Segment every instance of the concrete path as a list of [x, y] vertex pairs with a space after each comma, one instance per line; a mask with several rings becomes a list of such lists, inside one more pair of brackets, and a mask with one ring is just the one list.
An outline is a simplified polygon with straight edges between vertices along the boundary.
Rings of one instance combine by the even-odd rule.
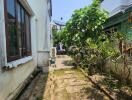
[[[100, 91], [84, 76], [80, 70], [72, 68], [68, 69], [69, 65], [67, 67], [68, 62], [66, 62], [72, 59], [67, 56], [62, 56], [57, 59], [55, 71], [52, 71], [46, 74], [40, 74], [35, 78], [31, 84], [24, 93], [19, 99], [20, 100], [109, 100], [109, 98], [107, 97]], [[64, 69], [65, 68], [67, 69]]]
[[71, 57], [70, 57], [66, 55], [58, 55], [56, 59], [56, 68], [59, 69], [72, 68], [74, 66], [70, 65], [71, 60], [72, 61]]
[[51, 75], [52, 79], [52, 83], [46, 87], [45, 92], [43, 96], [43, 100], [109, 100], [108, 97], [107, 97], [101, 92], [96, 88], [93, 85], [78, 69], [64, 69], [66, 70], [61, 70], [53, 72]]
[[71, 57], [70, 57], [66, 55], [57, 55], [57, 56], [55, 60], [55, 67], [52, 63], [52, 65], [47, 67], [43, 67], [43, 72], [50, 72], [56, 70], [65, 69], [69, 68], [73, 68], [73, 67], [71, 63], [72, 60]]

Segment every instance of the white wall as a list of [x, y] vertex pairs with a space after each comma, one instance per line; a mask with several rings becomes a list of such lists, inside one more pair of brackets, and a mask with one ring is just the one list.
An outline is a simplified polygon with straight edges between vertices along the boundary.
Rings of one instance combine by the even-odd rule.
[[37, 67], [37, 62], [38, 64], [37, 59], [38, 55], [37, 54], [37, 30], [36, 23], [36, 19], [33, 15], [31, 18], [31, 37], [32, 51], [32, 56], [35, 64]]
[[[40, 66], [44, 66], [44, 64], [46, 64], [48, 60], [50, 48], [50, 34], [51, 30], [50, 23], [50, 18], [48, 12], [47, 0], [29, 0], [29, 4], [34, 13], [34, 16], [32, 16], [31, 21], [31, 35], [32, 53], [32, 57], [33, 59], [24, 63], [21, 63], [21, 65], [19, 65], [14, 68], [7, 70], [4, 71], [0, 70], [0, 100], [8, 100], [12, 99], [21, 88], [26, 80], [31, 74], [35, 69], [37, 67], [37, 63]], [[5, 35], [6, 35], [5, 31], [5, 27], [4, 10], [4, 0], [0, 0], [0, 69], [2, 64], [3, 65], [7, 64], [6, 51], [6, 39]], [[10, 63], [15, 63], [16, 61], [12, 62]], [[23, 60], [21, 61], [23, 62]]]
[[37, 31], [36, 35], [37, 33], [36, 39], [37, 37], [37, 43], [38, 59], [38, 66], [43, 66], [47, 65], [48, 60], [49, 56], [50, 48], [50, 37], [51, 31], [50, 22], [50, 18], [48, 12], [49, 7], [47, 3], [47, 0], [28, 0], [29, 3], [35, 14], [35, 16], [33, 17], [35, 17], [37, 21], [36, 22]]
[[0, 72], [0, 100], [10, 100], [19, 92], [22, 87], [27, 78], [29, 77], [36, 67], [36, 66], [33, 61], [31, 61], [27, 63], [21, 65], [16, 68], [9, 70], [8, 70], [4, 72]]
[[[33, 16], [31, 19], [31, 38], [32, 42], [31, 40], [32, 48], [32, 57], [33, 59], [29, 61], [25, 62], [27, 63], [23, 63], [20, 65], [16, 66], [16, 68], [13, 68], [8, 70], [2, 71], [1, 68], [3, 66], [6, 64], [7, 64], [6, 49], [6, 36], [5, 29], [4, 8], [4, 0], [0, 0], [0, 100], [10, 100], [16, 95], [23, 85], [23, 84], [26, 80], [31, 74], [35, 69], [37, 66], [37, 55], [36, 38], [36, 32], [35, 28], [34, 24], [35, 26], [35, 20]], [[14, 63], [16, 62], [15, 60]]]
[[6, 62], [6, 46], [5, 33], [5, 27], [4, 14], [4, 9], [3, 0], [0, 0], [0, 67], [4, 66]]

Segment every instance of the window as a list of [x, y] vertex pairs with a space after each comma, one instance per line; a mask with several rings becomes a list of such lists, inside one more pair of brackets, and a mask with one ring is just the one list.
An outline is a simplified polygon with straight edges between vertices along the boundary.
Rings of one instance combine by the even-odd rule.
[[27, 52], [26, 50], [27, 54], [27, 55], [31, 55], [31, 40], [30, 27], [30, 18], [28, 14], [28, 13], [25, 14], [26, 28], [26, 34], [27, 46], [26, 44], [27, 50], [26, 48]]
[[6, 26], [6, 33], [7, 49], [7, 58], [8, 62], [18, 59], [22, 58], [23, 57], [31, 55], [31, 41], [30, 24], [30, 16], [19, 2], [18, 0], [5, 0], [5, 10]]
[[22, 57], [25, 57], [26, 55], [26, 35], [25, 31], [26, 33], [25, 28], [25, 13], [23, 8], [21, 6], [21, 23], [22, 21], [21, 26], [22, 38], [21, 36], [22, 40]]
[[22, 55], [22, 44], [21, 33], [22, 35], [21, 28], [21, 8], [19, 4], [17, 4], [17, 26], [18, 40], [19, 46], [19, 50], [20, 58]]
[[12, 60], [18, 59], [19, 55], [18, 48], [17, 39], [16, 24], [16, 15], [15, 11], [16, 13], [15, 8], [15, 0], [7, 0], [6, 3], [6, 7], [7, 5], [6, 10], [7, 8], [6, 13], [6, 31], [7, 39], [6, 37], [7, 43], [7, 52], [8, 60], [9, 62], [12, 58]]

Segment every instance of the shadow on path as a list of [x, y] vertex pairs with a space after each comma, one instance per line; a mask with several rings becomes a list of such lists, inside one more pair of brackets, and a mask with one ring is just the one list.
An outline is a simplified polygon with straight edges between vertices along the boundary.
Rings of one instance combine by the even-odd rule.
[[[69, 62], [71, 62], [71, 58], [65, 55], [59, 55], [56, 60], [57, 61], [56, 64], [57, 68], [53, 71], [49, 71], [48, 73], [40, 73], [33, 79], [31, 83], [26, 89], [23, 93], [17, 100], [108, 100], [110, 99], [106, 96], [96, 88], [93, 85], [83, 74], [80, 70], [73, 68]], [[71, 68], [67, 67], [70, 66], [71, 66]]]

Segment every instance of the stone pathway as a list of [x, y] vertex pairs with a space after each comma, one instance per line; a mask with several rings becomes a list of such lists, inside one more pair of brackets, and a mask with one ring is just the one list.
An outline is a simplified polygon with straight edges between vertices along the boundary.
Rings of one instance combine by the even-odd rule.
[[19, 100], [109, 100], [109, 98], [107, 97], [101, 92], [96, 88], [94, 86], [78, 69], [62, 69], [64, 70], [53, 71], [55, 72], [50, 72], [49, 75], [43, 74], [40, 75], [35, 78], [32, 83], [28, 88], [25, 93], [21, 96]]
[[56, 59], [56, 64], [55, 62], [56, 66], [57, 67], [49, 67], [52, 69], [56, 70], [69, 68], [73, 68], [72, 64], [72, 60], [71, 57], [70, 57], [66, 55], [58, 55]]
[[[82, 73], [80, 70], [71, 68], [72, 69], [63, 69], [49, 72], [48, 74], [40, 74], [35, 78], [31, 84], [24, 93], [19, 99], [20, 100], [108, 100], [110, 99], [106, 96], [100, 91], [95, 87], [94, 86]], [[58, 63], [57, 67], [59, 65]], [[60, 64], [62, 64], [61, 62]], [[62, 67], [64, 67], [63, 65]]]
[[56, 67], [53, 65], [47, 67], [43, 67], [43, 72], [47, 72], [57, 70], [70, 68], [74, 68], [73, 67], [71, 63], [73, 63], [70, 61], [72, 61], [71, 57], [70, 57], [66, 55], [57, 55], [55, 63]]
[[92, 83], [77, 69], [69, 69], [65, 70], [62, 70], [53, 72], [52, 74], [54, 78], [53, 79], [53, 84], [50, 86], [52, 87], [50, 91], [51, 91], [53, 92], [48, 92], [49, 90], [49, 88], [46, 88], [45, 93], [43, 97], [43, 100], [109, 100], [109, 98], [104, 95], [104, 94], [94, 87]]

